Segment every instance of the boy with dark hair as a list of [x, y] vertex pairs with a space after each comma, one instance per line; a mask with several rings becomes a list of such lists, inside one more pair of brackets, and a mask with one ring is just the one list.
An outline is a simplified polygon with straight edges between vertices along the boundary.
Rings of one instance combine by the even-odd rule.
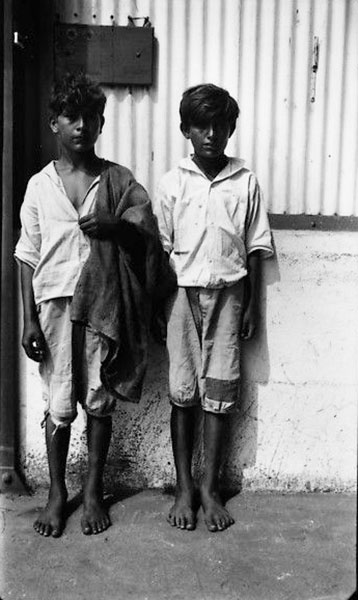
[[211, 84], [203, 84], [188, 89], [183, 95], [180, 106], [181, 132], [193, 144], [194, 154], [180, 161], [179, 166], [165, 174], [160, 182], [154, 208], [164, 248], [176, 273], [179, 286], [168, 307], [168, 322], [167, 343], [170, 363], [169, 382], [172, 407], [171, 420], [171, 435], [177, 479], [176, 500], [168, 515], [170, 525], [193, 531], [196, 523], [194, 483], [191, 470], [196, 406], [200, 400], [204, 415], [204, 449], [205, 469], [200, 488], [201, 501], [208, 531], [222, 531], [235, 521], [222, 502], [219, 492], [219, 474], [224, 427], [227, 414], [235, 408], [239, 391], [241, 339], [251, 339], [257, 329], [260, 288], [260, 259], [273, 254], [269, 224], [256, 177], [243, 160], [226, 156], [225, 148], [235, 128], [239, 112], [238, 105], [226, 90]]
[[84, 511], [80, 526], [84, 534], [98, 534], [109, 527], [110, 519], [103, 502], [103, 473], [110, 442], [112, 425], [111, 415], [117, 399], [139, 400], [146, 362], [149, 302], [158, 290], [159, 277], [168, 278], [163, 270], [167, 263], [162, 250], [149, 198], [128, 169], [100, 158], [96, 155], [94, 147], [103, 127], [106, 98], [101, 88], [83, 74], [69, 75], [54, 85], [49, 104], [50, 112], [49, 125], [58, 142], [59, 158], [51, 162], [30, 179], [21, 210], [22, 231], [14, 255], [20, 263], [24, 314], [23, 346], [28, 356], [39, 363], [46, 405], [45, 418], [47, 452], [51, 482], [48, 503], [34, 523], [35, 530], [41, 535], [59, 537], [64, 529], [67, 494], [65, 475], [71, 425], [77, 414], [77, 403], [82, 404], [87, 416], [88, 470], [83, 492]]

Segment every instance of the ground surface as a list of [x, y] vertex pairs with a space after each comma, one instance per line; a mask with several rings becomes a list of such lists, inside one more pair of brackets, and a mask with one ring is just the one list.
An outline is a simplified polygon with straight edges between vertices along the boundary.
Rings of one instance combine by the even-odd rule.
[[70, 514], [64, 534], [60, 539], [44, 538], [32, 531], [32, 523], [46, 499], [46, 493], [42, 491], [33, 496], [0, 496], [0, 518], [2, 565], [0, 592], [1, 600], [294, 600], [348, 600], [355, 590], [355, 557], [356, 499], [354, 495], [336, 494], [277, 494], [245, 492], [230, 499], [227, 505], [236, 520], [236, 524], [221, 534], [207, 532], [201, 512], [195, 532], [180, 531], [168, 525], [165, 518], [173, 498], [158, 491], [149, 491], [109, 497], [112, 526], [102, 535], [87, 537], [80, 532], [81, 509], [78, 498], [71, 497]]

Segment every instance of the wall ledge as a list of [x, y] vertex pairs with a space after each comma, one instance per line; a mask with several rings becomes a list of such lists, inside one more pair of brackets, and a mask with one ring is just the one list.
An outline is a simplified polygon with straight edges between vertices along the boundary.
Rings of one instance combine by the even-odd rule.
[[272, 229], [303, 230], [336, 231], [358, 231], [358, 217], [352, 216], [342, 216], [334, 215], [330, 216], [324, 215], [288, 214], [276, 214], [270, 213], [269, 216], [270, 225]]

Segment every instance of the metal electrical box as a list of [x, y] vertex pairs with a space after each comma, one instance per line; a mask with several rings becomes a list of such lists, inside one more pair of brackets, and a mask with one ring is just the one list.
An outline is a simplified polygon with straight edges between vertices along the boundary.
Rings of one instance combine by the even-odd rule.
[[154, 31], [153, 27], [95, 26], [76, 24], [56, 23], [54, 37], [54, 53], [55, 73], [56, 79], [69, 72], [77, 72], [81, 70], [103, 84], [144, 85], [151, 85], [153, 78], [153, 49]]

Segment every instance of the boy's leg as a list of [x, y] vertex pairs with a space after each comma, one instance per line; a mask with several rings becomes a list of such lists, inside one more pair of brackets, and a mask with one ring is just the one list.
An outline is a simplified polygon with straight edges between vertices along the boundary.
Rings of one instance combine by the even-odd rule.
[[173, 452], [177, 478], [176, 499], [168, 514], [168, 520], [171, 525], [183, 529], [191, 530], [195, 529], [196, 521], [194, 494], [194, 485], [191, 473], [196, 409], [194, 405], [199, 403], [198, 375], [201, 367], [201, 357], [200, 342], [185, 288], [178, 288], [177, 292], [171, 297], [167, 307], [167, 344], [169, 356], [169, 390], [172, 401], [171, 426], [171, 432]]
[[34, 528], [40, 535], [58, 537], [62, 534], [64, 526], [65, 516], [65, 508], [67, 500], [67, 491], [65, 483], [65, 473], [71, 428], [69, 425], [65, 427], [55, 427], [49, 415], [46, 420], [46, 438], [47, 452], [50, 476], [50, 488], [48, 502], [46, 506], [34, 523]]
[[110, 527], [110, 518], [103, 501], [103, 476], [112, 433], [112, 419], [111, 415], [115, 406], [115, 400], [104, 388], [100, 378], [100, 370], [104, 350], [102, 340], [98, 333], [89, 326], [85, 327], [74, 324], [73, 329], [73, 366], [75, 375], [74, 382], [76, 397], [85, 410], [87, 417], [88, 466], [83, 489], [83, 514], [81, 520], [81, 528], [84, 535], [98, 534]]
[[221, 455], [222, 443], [224, 436], [226, 421], [226, 415], [205, 412], [204, 423], [204, 445], [205, 473], [200, 487], [201, 501], [205, 516], [205, 520], [208, 530], [212, 532], [221, 531], [233, 524], [234, 520], [224, 506], [219, 493], [219, 472], [221, 461]]
[[228, 414], [233, 410], [238, 398], [240, 375], [240, 328], [242, 309], [243, 286], [241, 282], [230, 287], [214, 290], [202, 290], [200, 294], [200, 303], [205, 317], [203, 321], [203, 370], [202, 375], [205, 379], [205, 392], [201, 402], [204, 410], [204, 445], [205, 473], [200, 490], [205, 519], [209, 531], [221, 531], [231, 525], [234, 520], [224, 506], [219, 493], [219, 473], [221, 462], [221, 454]]
[[71, 430], [70, 424], [76, 416], [76, 406], [72, 396], [71, 369], [71, 333], [72, 327], [69, 312], [70, 298], [58, 298], [41, 303], [38, 308], [40, 324], [46, 341], [46, 354], [39, 367], [41, 376], [44, 396], [47, 405], [45, 427], [47, 452], [50, 476], [50, 487], [48, 503], [46, 507], [40, 514], [34, 525], [35, 530], [42, 535], [57, 537], [61, 535], [64, 526], [67, 491], [65, 483], [65, 473]]
[[84, 488], [84, 508], [81, 523], [82, 530], [85, 535], [96, 534], [100, 533], [105, 530], [110, 526], [110, 520], [108, 512], [105, 507], [103, 501], [103, 475], [111, 437], [112, 429], [112, 419], [110, 416], [102, 417], [95, 417], [88, 414], [87, 429], [88, 455], [88, 470]]
[[173, 526], [183, 529], [191, 530], [195, 529], [196, 521], [194, 502], [195, 491], [191, 471], [193, 449], [195, 420], [194, 407], [181, 408], [177, 406], [173, 405], [171, 415], [171, 431], [172, 445], [177, 478], [176, 495], [176, 499], [168, 514], [168, 522]]

